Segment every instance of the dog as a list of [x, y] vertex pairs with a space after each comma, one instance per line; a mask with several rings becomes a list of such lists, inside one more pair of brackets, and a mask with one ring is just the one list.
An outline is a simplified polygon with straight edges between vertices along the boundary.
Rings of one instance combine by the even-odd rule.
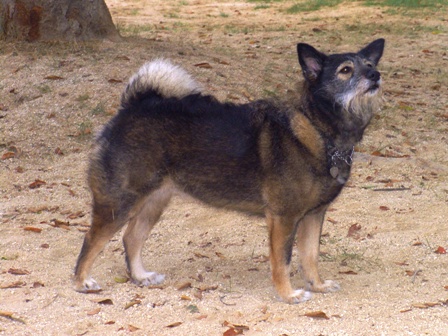
[[[98, 291], [100, 287], [89, 274], [95, 259], [115, 233], [128, 223], [123, 236], [127, 267], [132, 281], [140, 285], [160, 284], [164, 279], [164, 275], [146, 271], [140, 254], [145, 241], [174, 193], [178, 192], [189, 195], [209, 205], [265, 216], [268, 224], [270, 260], [273, 284], [280, 298], [289, 303], [298, 303], [309, 299], [312, 292], [335, 292], [341, 287], [334, 281], [321, 279], [318, 272], [319, 243], [325, 214], [328, 207], [341, 191], [349, 177], [355, 144], [359, 142], [374, 113], [381, 107], [381, 75], [375, 68], [383, 54], [385, 39], [377, 39], [356, 53], [326, 54], [305, 43], [297, 44], [298, 58], [304, 79], [302, 86], [287, 99], [266, 99], [239, 105], [220, 101], [204, 93], [198, 83], [183, 69], [167, 60], [159, 59], [145, 64], [131, 78], [122, 95], [119, 111], [104, 128], [95, 142], [88, 172], [88, 181], [93, 197], [91, 226], [85, 237], [74, 272], [75, 289], [80, 292]], [[296, 239], [301, 272], [305, 282], [305, 289], [292, 289], [289, 272], [293, 246]]]

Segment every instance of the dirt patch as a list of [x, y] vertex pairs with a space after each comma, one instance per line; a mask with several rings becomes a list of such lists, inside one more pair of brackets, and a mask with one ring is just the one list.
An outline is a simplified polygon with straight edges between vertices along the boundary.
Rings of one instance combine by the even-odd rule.
[[[110, 333], [153, 335], [221, 335], [232, 327], [246, 335], [445, 335], [447, 331], [448, 256], [442, 252], [448, 247], [447, 205], [448, 195], [448, 85], [447, 8], [416, 12], [377, 6], [362, 6], [359, 1], [313, 12], [288, 14], [284, 11], [295, 2], [198, 1], [136, 1], [110, 0], [106, 2], [123, 35], [130, 36], [121, 43], [104, 42], [93, 44], [0, 44], [0, 296], [0, 335], [99, 335]], [[388, 41], [380, 67], [385, 85], [385, 108], [375, 117], [355, 155], [355, 162], [350, 183], [328, 212], [322, 240], [321, 272], [324, 278], [338, 280], [343, 289], [333, 294], [314, 294], [312, 301], [292, 306], [277, 301], [270, 280], [266, 226], [262, 220], [235, 213], [212, 209], [189, 200], [175, 199], [147, 242], [144, 257], [148, 268], [167, 275], [166, 283], [156, 288], [141, 288], [128, 283], [120, 235], [110, 242], [95, 265], [94, 276], [104, 289], [100, 294], [83, 295], [72, 290], [71, 273], [90, 219], [90, 196], [85, 183], [86, 161], [94, 133], [114, 114], [127, 79], [146, 61], [156, 57], [167, 57], [186, 68], [202, 83], [206, 91], [223, 100], [238, 102], [274, 95], [283, 95], [301, 77], [295, 49], [296, 42], [306, 42], [327, 52], [356, 50], [379, 36]], [[301, 287], [300, 276], [295, 270], [292, 283]]]

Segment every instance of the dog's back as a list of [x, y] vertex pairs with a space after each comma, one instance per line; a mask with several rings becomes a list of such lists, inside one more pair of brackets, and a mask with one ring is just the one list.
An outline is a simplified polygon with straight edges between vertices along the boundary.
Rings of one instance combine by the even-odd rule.
[[118, 200], [126, 193], [140, 197], [168, 181], [179, 190], [214, 206], [231, 208], [246, 212], [264, 214], [264, 204], [262, 199], [263, 172], [273, 161], [278, 168], [289, 157], [282, 142], [294, 141], [286, 110], [279, 108], [275, 102], [262, 100], [252, 103], [241, 105], [220, 102], [211, 96], [202, 94], [199, 87], [184, 70], [163, 59], [145, 64], [131, 79], [123, 95], [119, 113], [110, 121], [97, 140], [97, 148], [92, 156], [89, 180], [92, 189], [103, 189], [102, 193]]

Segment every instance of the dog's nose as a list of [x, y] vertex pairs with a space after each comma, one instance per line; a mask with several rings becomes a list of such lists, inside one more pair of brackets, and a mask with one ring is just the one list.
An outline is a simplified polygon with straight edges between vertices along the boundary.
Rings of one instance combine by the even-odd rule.
[[377, 82], [380, 78], [380, 73], [378, 71], [374, 70], [369, 70], [367, 73], [366, 77], [370, 80], [374, 82]]

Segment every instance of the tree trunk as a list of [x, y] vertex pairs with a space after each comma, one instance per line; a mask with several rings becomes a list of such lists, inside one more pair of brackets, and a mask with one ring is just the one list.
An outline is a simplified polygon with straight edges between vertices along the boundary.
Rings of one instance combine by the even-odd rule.
[[82, 41], [100, 39], [109, 39], [116, 40], [120, 38], [104, 0], [0, 0], [0, 38], [8, 40], [47, 41], [63, 40], [70, 41]]

